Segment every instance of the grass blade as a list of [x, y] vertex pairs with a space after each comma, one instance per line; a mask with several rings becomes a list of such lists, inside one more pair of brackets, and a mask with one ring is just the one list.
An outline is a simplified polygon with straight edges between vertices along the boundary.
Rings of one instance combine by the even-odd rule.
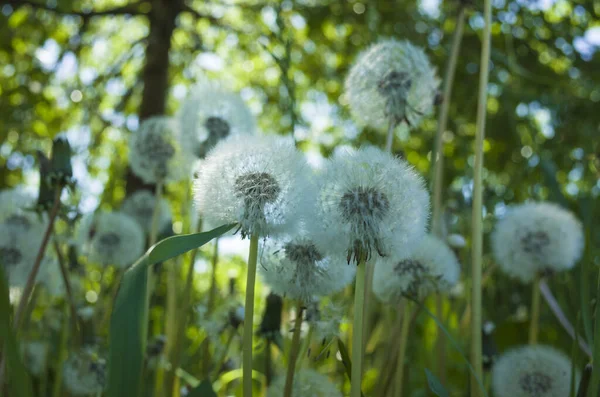
[[432, 393], [439, 397], [449, 397], [449, 394], [440, 381], [432, 372], [425, 368], [425, 373], [427, 378], [428, 386]]

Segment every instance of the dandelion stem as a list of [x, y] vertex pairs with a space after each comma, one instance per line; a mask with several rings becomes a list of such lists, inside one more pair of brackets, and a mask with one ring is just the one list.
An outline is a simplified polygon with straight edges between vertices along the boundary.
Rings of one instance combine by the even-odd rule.
[[361, 397], [362, 369], [363, 347], [363, 315], [365, 295], [365, 277], [366, 263], [359, 263], [357, 267], [356, 278], [354, 302], [354, 315], [352, 332], [352, 360], [351, 383], [351, 392], [350, 397]]
[[[593, 342], [593, 358], [592, 360], [594, 368], [593, 368], [591, 376], [590, 388], [590, 392], [587, 396], [597, 397], [600, 393], [600, 373], [599, 369], [600, 365], [600, 305], [596, 304], [595, 313], [594, 339]], [[600, 274], [599, 272], [597, 287], [598, 296], [600, 296]]]
[[294, 374], [295, 372], [296, 362], [300, 346], [300, 336], [303, 316], [303, 312], [304, 308], [302, 302], [298, 301], [296, 308], [296, 317], [295, 321], [293, 334], [292, 343], [290, 347], [290, 352], [288, 361], [288, 365], [284, 390], [284, 397], [292, 397], [292, 390]]
[[68, 272], [60, 246], [57, 240], [53, 238], [53, 245], [58, 261], [58, 263], [61, 274], [63, 280], [66, 293], [66, 297], [68, 302], [71, 314], [71, 318], [73, 329], [73, 339], [76, 343], [76, 346], [82, 342], [82, 336], [79, 331], [82, 329], [77, 312], [76, 306], [68, 274]]
[[391, 153], [393, 145], [394, 135], [396, 124], [392, 117], [391, 117], [388, 125], [388, 129], [386, 141], [386, 146], [385, 148], [386, 152]]
[[[482, 197], [483, 148], [485, 129], [487, 102], [487, 93], [491, 39], [491, 0], [484, 0], [484, 19], [485, 23], [483, 31], [479, 83], [476, 131], [474, 172], [473, 183], [472, 234], [472, 292], [471, 353], [471, 363], [474, 368], [474, 375], [481, 379], [483, 378], [482, 359], [482, 261], [483, 244], [482, 211], [483, 206]], [[476, 380], [473, 376], [470, 383], [472, 397], [479, 397], [481, 393]]]
[[15, 316], [13, 326], [18, 331], [22, 323], [26, 307], [32, 292], [47, 245], [54, 229], [54, 224], [57, 217], [60, 206], [60, 196], [63, 188], [57, 188], [55, 194], [53, 205], [50, 211], [48, 224], [40, 246], [32, 269], [29, 275], [25, 286], [23, 290]]
[[404, 363], [406, 354], [406, 350], [409, 332], [410, 332], [412, 304], [408, 300], [405, 304], [404, 311], [402, 318], [402, 324], [401, 328], [399, 345], [396, 369], [397, 370], [396, 377], [396, 388], [398, 397], [402, 397], [403, 393], [404, 367]]
[[245, 306], [244, 327], [243, 342], [243, 397], [251, 397], [253, 392], [252, 375], [252, 359], [253, 337], [254, 296], [257, 264], [258, 247], [259, 237], [256, 235], [252, 235], [250, 241], [250, 248], [248, 261]]
[[[214, 250], [211, 262], [212, 268], [210, 289], [209, 290], [207, 306], [207, 316], [213, 312], [216, 296], [216, 289], [217, 285], [216, 277], [217, 273], [218, 255], [218, 237], [214, 243]], [[203, 353], [204, 360], [203, 367], [205, 371], [206, 376], [208, 376], [210, 369], [210, 362], [209, 349], [210, 345], [208, 339], [204, 345], [204, 355]]]
[[536, 275], [532, 285], [532, 291], [531, 314], [530, 324], [529, 331], [529, 344], [533, 345], [538, 343], [539, 317], [540, 319], [540, 292], [539, 288], [540, 282], [540, 276]]

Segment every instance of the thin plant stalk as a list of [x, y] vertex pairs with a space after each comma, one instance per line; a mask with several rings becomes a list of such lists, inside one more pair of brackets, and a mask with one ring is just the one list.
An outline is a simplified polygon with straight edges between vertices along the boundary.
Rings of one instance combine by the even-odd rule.
[[[590, 384], [589, 387], [589, 392], [588, 396], [593, 397], [597, 397], [600, 393], [600, 372], [598, 367], [600, 367], [600, 305], [597, 304], [595, 310], [594, 338], [593, 343], [593, 358], [592, 360], [594, 367], [592, 371]], [[597, 295], [595, 296], [600, 296], [600, 274], [599, 272], [597, 287]]]
[[529, 344], [533, 345], [538, 343], [539, 326], [540, 310], [540, 276], [536, 275], [532, 284], [532, 291], [531, 314], [529, 332]]
[[[483, 206], [482, 183], [483, 161], [483, 146], [484, 142], [487, 102], [487, 93], [491, 40], [491, 0], [484, 0], [484, 27], [483, 31], [479, 81], [475, 147], [475, 155], [473, 185], [472, 230], [472, 267], [471, 271], [472, 281], [472, 292], [471, 299], [472, 305], [471, 338], [471, 363], [474, 369], [474, 373], [479, 379], [483, 379], [482, 356], [482, 266], [483, 240], [483, 225], [482, 212]], [[482, 395], [475, 377], [472, 376], [470, 381], [471, 397], [477, 397]]]
[[361, 397], [362, 370], [363, 348], [363, 321], [365, 294], [365, 279], [366, 263], [359, 263], [357, 267], [356, 278], [354, 301], [354, 315], [352, 333], [352, 360], [351, 383], [351, 392], [350, 397]]
[[390, 120], [389, 124], [388, 125], [388, 130], [386, 140], [386, 144], [385, 151], [391, 154], [393, 145], [394, 135], [396, 124], [394, 120]]
[[53, 245], [58, 261], [59, 268], [63, 281], [66, 293], [67, 303], [68, 301], [71, 316], [71, 320], [73, 328], [73, 339], [76, 343], [76, 345], [82, 343], [81, 337], [83, 336], [79, 333], [82, 329], [77, 312], [75, 301], [74, 299], [66, 265], [63, 255], [57, 240], [53, 238]]
[[284, 397], [292, 397], [292, 389], [297, 359], [300, 348], [300, 338], [304, 307], [301, 301], [298, 301], [296, 308], [296, 316], [292, 340], [288, 362], [288, 365], [284, 389]]
[[402, 318], [402, 322], [400, 336], [396, 369], [396, 388], [398, 397], [402, 397], [403, 393], [404, 383], [403, 385], [404, 377], [404, 363], [406, 355], [406, 351], [408, 338], [410, 332], [411, 318], [411, 311], [412, 306], [410, 301], [405, 303], [404, 312]]
[[[211, 274], [211, 282], [209, 290], [207, 306], [207, 315], [210, 315], [213, 311], [215, 303], [216, 298], [217, 284], [216, 276], [217, 276], [218, 252], [218, 237], [214, 243], [214, 250], [211, 262], [212, 273]], [[209, 351], [210, 345], [208, 339], [206, 339], [204, 344], [203, 363], [203, 367], [207, 376], [208, 376], [210, 369], [210, 358]]]
[[232, 328], [230, 333], [228, 337], [222, 354], [219, 358], [220, 359], [215, 360], [216, 365], [215, 368], [215, 374], [214, 379], [215, 383], [218, 378], [220, 373], [220, 371], [224, 364], [227, 357], [230, 346], [236, 334], [236, 329]]
[[265, 356], [265, 377], [267, 389], [269, 387], [272, 381], [272, 365], [271, 363], [272, 359], [271, 354], [272, 356], [271, 347], [271, 340], [268, 336], [266, 339]]
[[[441, 107], [438, 119], [437, 131], [435, 139], [433, 187], [432, 192], [433, 197], [432, 204], [432, 232], [438, 237], [443, 238], [442, 215], [442, 204], [443, 196], [442, 192], [444, 173], [443, 135], [446, 130], [447, 126], [451, 97], [459, 51], [463, 35], [465, 18], [465, 7], [461, 6], [457, 15], [456, 25], [451, 42], [450, 56], [447, 64], [445, 73]], [[446, 339], [439, 332], [436, 341], [437, 363], [437, 371], [440, 377], [440, 382], [445, 383]], [[436, 313], [439, 319], [443, 318], [442, 314], [443, 306], [443, 299], [440, 294], [436, 294]]]
[[244, 323], [243, 346], [243, 397], [251, 397], [253, 392], [252, 373], [253, 328], [254, 306], [255, 283], [257, 264], [259, 236], [252, 235], [250, 241], [250, 246], [248, 262], [246, 288], [245, 310]]
[[35, 283], [44, 254], [49, 241], [54, 229], [54, 225], [60, 208], [60, 197], [62, 190], [61, 188], [57, 188], [55, 194], [54, 201], [49, 216], [48, 224], [40, 246], [32, 269], [29, 275], [25, 286], [22, 293], [14, 319], [13, 326], [18, 331], [22, 323], [26, 308]]

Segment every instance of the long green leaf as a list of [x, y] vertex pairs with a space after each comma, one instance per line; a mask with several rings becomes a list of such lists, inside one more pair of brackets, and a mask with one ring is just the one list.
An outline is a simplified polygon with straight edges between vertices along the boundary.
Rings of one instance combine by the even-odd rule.
[[441, 382], [432, 372], [425, 368], [425, 372], [430, 390], [438, 397], [449, 397], [449, 393], [444, 387]]
[[21, 358], [19, 347], [20, 346], [11, 326], [10, 315], [11, 311], [9, 296], [9, 292], [2, 266], [0, 266], [0, 345], [3, 349], [6, 361], [6, 373], [11, 396], [20, 396], [27, 397], [32, 396], [32, 384]]
[[157, 243], [147, 251], [145, 255], [126, 271], [122, 279], [112, 312], [110, 328], [109, 342], [108, 397], [125, 397], [140, 396], [144, 355], [146, 348], [148, 313], [148, 309], [146, 297], [147, 289], [147, 272], [149, 267], [155, 264], [169, 259], [201, 246], [231, 230], [236, 225], [232, 224], [223, 226], [207, 232], [170, 237]]

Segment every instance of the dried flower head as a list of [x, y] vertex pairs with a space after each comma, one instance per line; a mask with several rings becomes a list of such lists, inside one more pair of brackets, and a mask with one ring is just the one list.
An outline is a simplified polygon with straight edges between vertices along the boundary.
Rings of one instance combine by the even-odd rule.
[[326, 296], [340, 290], [352, 282], [355, 274], [355, 266], [349, 266], [343, 255], [337, 254], [330, 254], [318, 249], [312, 240], [301, 235], [293, 237], [287, 236], [275, 239], [271, 238], [265, 244], [259, 271], [266, 284], [277, 294], [308, 303], [316, 297]]
[[129, 142], [129, 160], [132, 171], [146, 183], [168, 182], [177, 181], [187, 176], [190, 168], [190, 162], [181, 147], [179, 136], [178, 125], [171, 117], [157, 116], [146, 119], [142, 122], [138, 131], [132, 133]]
[[[292, 389], [292, 395], [295, 397], [342, 397], [342, 393], [338, 389], [327, 377], [311, 369], [303, 369], [296, 372], [293, 382]], [[280, 397], [284, 395], [285, 380], [285, 376], [277, 376], [267, 390], [267, 397]]]
[[373, 253], [386, 257], [395, 250], [408, 250], [414, 242], [424, 235], [429, 212], [429, 196], [422, 179], [406, 162], [376, 148], [370, 147], [350, 152], [340, 152], [329, 161], [319, 178], [316, 211], [307, 227], [319, 248], [346, 253], [348, 262], [353, 258], [357, 263], [369, 259]]
[[525, 282], [531, 281], [537, 273], [556, 272], [572, 268], [581, 257], [584, 245], [584, 238], [582, 226], [578, 219], [570, 212], [555, 204], [549, 203], [528, 203], [515, 206], [509, 211], [505, 218], [498, 222], [491, 238], [494, 255], [501, 269], [509, 275]]
[[276, 233], [285, 232], [287, 228], [297, 224], [306, 204], [305, 195], [310, 194], [311, 185], [306, 176], [310, 171], [303, 156], [288, 139], [273, 136], [263, 137], [234, 136], [218, 144], [199, 165], [195, 185], [195, 201], [198, 209], [208, 223], [215, 225], [238, 223], [243, 237], [252, 234], [264, 236]]
[[104, 360], [97, 357], [92, 351], [87, 350], [83, 350], [72, 354], [64, 364], [63, 371], [63, 378], [65, 386], [71, 395], [77, 396], [96, 395], [104, 390], [106, 383], [106, 364]]
[[551, 347], [539, 345], [535, 346], [525, 346], [508, 351], [501, 356], [494, 365], [492, 371], [492, 388], [495, 397], [564, 397], [569, 395], [570, 389], [572, 364], [567, 356]]
[[178, 116], [181, 127], [181, 136], [184, 147], [189, 149], [197, 158], [204, 158], [209, 151], [220, 141], [230, 136], [241, 135], [254, 135], [256, 130], [256, 122], [254, 117], [239, 95], [227, 91], [217, 84], [208, 82], [198, 86], [192, 90], [192, 94], [183, 102]]
[[[147, 190], [139, 190], [126, 198], [122, 205], [121, 211], [128, 215], [136, 221], [147, 234], [151, 231], [152, 223], [156, 200], [156, 196]], [[158, 231], [162, 231], [171, 224], [171, 210], [168, 201], [165, 199], [161, 199], [159, 204], [158, 213]]]
[[408, 127], [416, 126], [424, 116], [432, 112], [439, 82], [436, 76], [436, 72], [424, 51], [407, 41], [398, 41], [394, 39], [387, 39], [376, 43], [360, 54], [350, 70], [345, 82], [345, 89], [351, 112], [354, 118], [360, 123], [382, 131], [387, 131], [390, 123], [394, 125], [404, 124]]
[[113, 265], [119, 267], [125, 267], [133, 263], [142, 255], [144, 248], [144, 235], [141, 228], [134, 219], [121, 212], [97, 212], [83, 218], [78, 229], [78, 239], [80, 243], [80, 250], [82, 254], [87, 255], [90, 261], [104, 265]]
[[453, 252], [443, 241], [432, 235], [425, 235], [410, 255], [395, 255], [384, 258], [378, 258], [375, 267], [373, 282], [373, 290], [378, 298], [387, 303], [396, 303], [404, 297], [420, 299], [435, 291], [448, 292], [458, 281], [460, 270], [460, 266]]

